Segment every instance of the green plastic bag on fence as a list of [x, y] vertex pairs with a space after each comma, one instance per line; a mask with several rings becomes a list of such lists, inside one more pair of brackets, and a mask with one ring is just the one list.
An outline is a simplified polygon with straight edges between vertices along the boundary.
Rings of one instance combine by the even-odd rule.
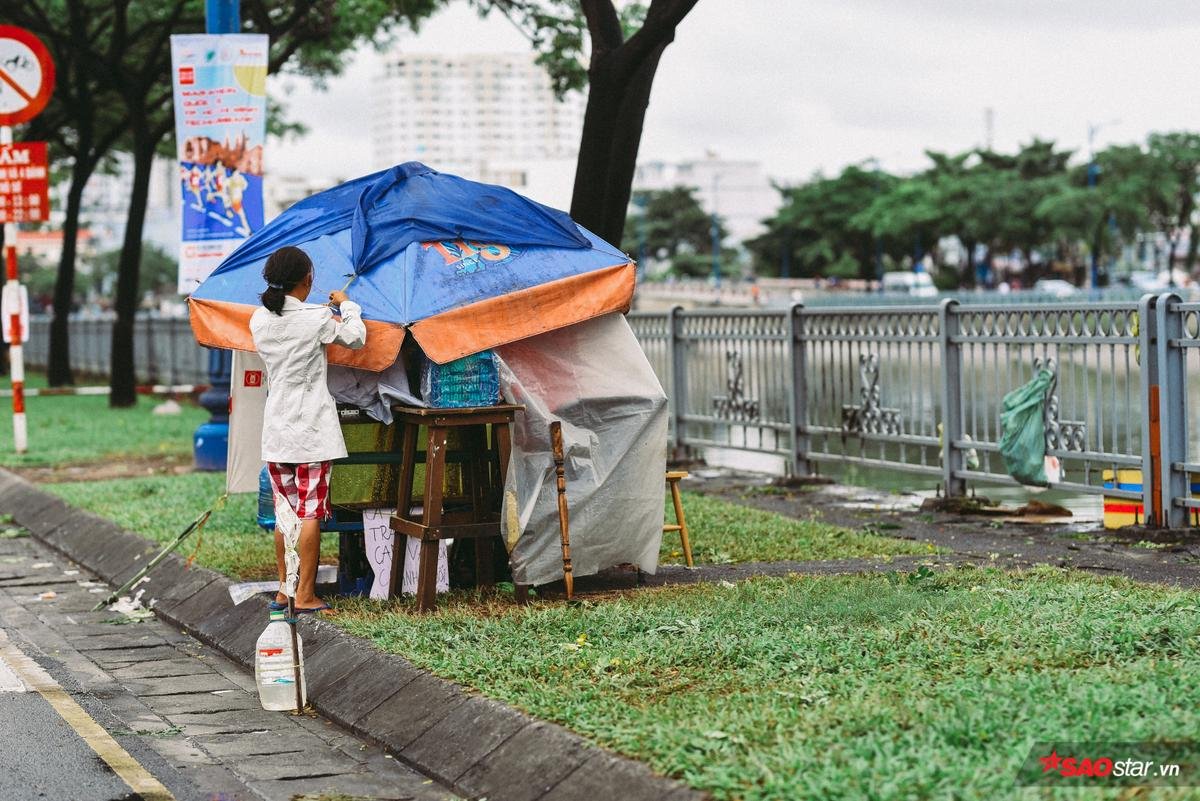
[[1025, 485], [1046, 486], [1048, 482], [1045, 470], [1045, 430], [1044, 413], [1047, 391], [1055, 378], [1049, 370], [1041, 369], [1031, 381], [1004, 396], [1000, 418], [1002, 432], [999, 447], [1006, 469], [1013, 478]]

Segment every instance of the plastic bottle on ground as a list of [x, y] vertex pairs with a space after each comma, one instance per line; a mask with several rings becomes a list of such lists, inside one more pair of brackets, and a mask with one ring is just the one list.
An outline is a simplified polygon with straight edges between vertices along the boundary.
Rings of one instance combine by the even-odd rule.
[[[271, 611], [269, 624], [260, 636], [256, 647], [255, 670], [256, 683], [263, 708], [270, 711], [296, 711], [295, 671], [293, 667], [291, 629], [286, 620], [286, 613], [281, 611]], [[299, 655], [302, 703], [307, 703], [304, 673], [302, 640], [297, 633], [297, 644]]]

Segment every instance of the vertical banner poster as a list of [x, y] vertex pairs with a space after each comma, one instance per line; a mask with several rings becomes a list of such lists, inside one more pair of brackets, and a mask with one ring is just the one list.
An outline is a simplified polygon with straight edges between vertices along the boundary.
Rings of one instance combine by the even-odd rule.
[[182, 200], [182, 222], [178, 292], [188, 295], [250, 234], [262, 227], [264, 220], [262, 178], [266, 115], [266, 88], [268, 37], [260, 34], [173, 35], [171, 39], [179, 188]]

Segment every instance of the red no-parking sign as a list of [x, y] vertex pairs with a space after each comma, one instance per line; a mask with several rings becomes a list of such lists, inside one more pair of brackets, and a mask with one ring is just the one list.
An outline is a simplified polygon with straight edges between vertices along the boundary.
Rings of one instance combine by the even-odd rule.
[[45, 108], [53, 90], [55, 75], [53, 62], [47, 49], [39, 39], [27, 30], [14, 26], [0, 24], [0, 126], [11, 126], [31, 120]]

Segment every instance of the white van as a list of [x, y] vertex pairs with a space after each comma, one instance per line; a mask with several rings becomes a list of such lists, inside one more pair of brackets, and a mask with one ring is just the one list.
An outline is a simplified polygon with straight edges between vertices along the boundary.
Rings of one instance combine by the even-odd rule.
[[885, 273], [882, 279], [882, 290], [887, 293], [905, 294], [917, 297], [936, 297], [938, 293], [930, 275], [925, 272], [898, 271]]

